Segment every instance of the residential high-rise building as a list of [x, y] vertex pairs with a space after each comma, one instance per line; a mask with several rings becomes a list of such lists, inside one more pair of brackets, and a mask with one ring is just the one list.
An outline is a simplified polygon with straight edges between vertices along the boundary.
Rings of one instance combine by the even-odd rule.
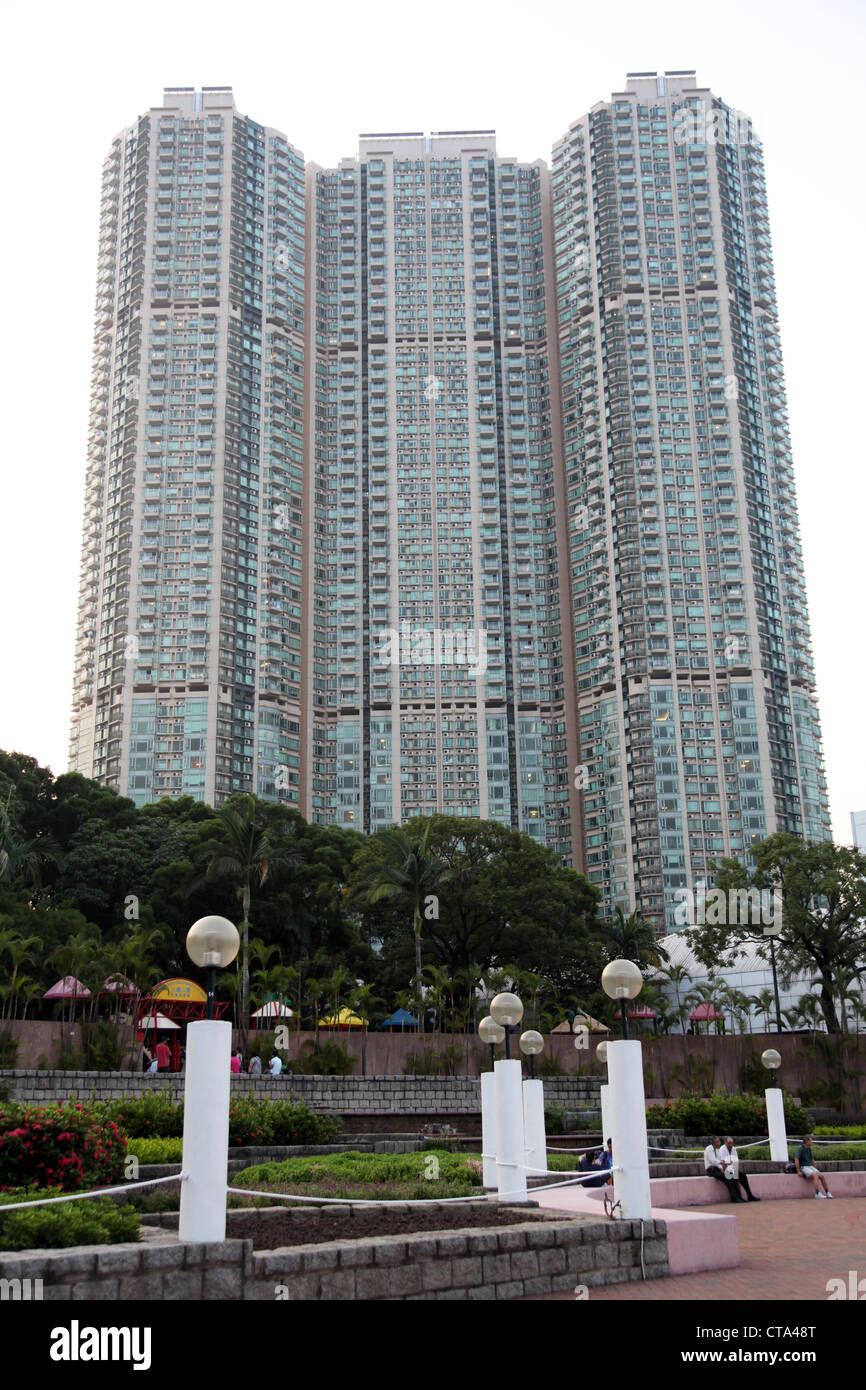
[[284, 801], [312, 820], [370, 831], [432, 811], [497, 820], [555, 848], [599, 886], [606, 908], [633, 906], [671, 929], [679, 891], [708, 878], [713, 858], [740, 855], [777, 828], [819, 840], [829, 833], [784, 394], [761, 149], [749, 122], [686, 73], [632, 74], [625, 89], [574, 123], [554, 149], [552, 168], [500, 156], [490, 131], [361, 136], [359, 155], [331, 169], [308, 166], [280, 134], [238, 115], [229, 89], [177, 89], [114, 142], [104, 174], [91, 438], [71, 765], [141, 802], [188, 793], [218, 805], [239, 789]]
[[707, 880], [714, 857], [747, 855], [752, 844], [779, 829], [822, 840], [829, 831], [781, 360], [762, 153], [748, 118], [696, 84], [694, 72], [631, 75], [626, 88], [573, 124], [554, 149], [552, 172], [566, 481], [571, 547], [567, 562], [575, 645], [587, 873], [609, 904], [632, 905], [672, 929], [678, 890]]
[[497, 820], [570, 853], [578, 798], [571, 784], [573, 676], [564, 648], [558, 555], [565, 538], [555, 365], [548, 353], [555, 336], [547, 169], [500, 157], [488, 131], [453, 134], [362, 136], [360, 154], [334, 170], [309, 170], [309, 241], [314, 264], [308, 386], [316, 531], [312, 549], [311, 698], [313, 757], [311, 816], [368, 831], [432, 811]]
[[866, 852], [866, 811], [851, 812], [852, 837], [854, 847]]
[[283, 136], [238, 114], [229, 89], [168, 89], [164, 103], [116, 138], [104, 167], [91, 419], [70, 765], [141, 803], [185, 793], [217, 804], [239, 789], [274, 796], [277, 775], [288, 804], [300, 804], [301, 680], [305, 278], [304, 161]]

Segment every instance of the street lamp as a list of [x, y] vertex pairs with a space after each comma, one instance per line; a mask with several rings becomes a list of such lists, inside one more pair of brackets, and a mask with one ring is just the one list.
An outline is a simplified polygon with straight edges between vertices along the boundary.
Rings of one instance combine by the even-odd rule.
[[771, 1073], [771, 1084], [765, 1089], [765, 1097], [771, 1160], [775, 1162], [788, 1162], [788, 1152], [783, 1095], [775, 1074], [783, 1061], [780, 1054], [776, 1049], [771, 1048], [764, 1051], [761, 1056], [762, 1065]]
[[525, 1157], [527, 1172], [537, 1177], [547, 1174], [547, 1158], [543, 1090], [543, 1083], [535, 1075], [535, 1059], [544, 1049], [544, 1039], [540, 1032], [528, 1029], [520, 1036], [519, 1043], [520, 1051], [529, 1058], [530, 1078], [523, 1081], [523, 1112]]
[[495, 1046], [501, 1043], [506, 1037], [506, 1030], [490, 1016], [485, 1016], [478, 1025], [478, 1032], [482, 1042], [489, 1045], [490, 1051], [491, 1069], [495, 1061]]
[[184, 1178], [180, 1198], [179, 1234], [181, 1241], [220, 1242], [226, 1238], [226, 1156], [228, 1145], [231, 1071], [231, 1023], [214, 1019], [215, 972], [236, 958], [239, 946], [239, 935], [234, 925], [224, 917], [210, 916], [198, 920], [188, 931], [186, 944], [191, 960], [207, 971], [207, 1018], [193, 1022], [187, 1028], [182, 1164]]
[[495, 1047], [503, 1041], [506, 1035], [504, 1029], [488, 1015], [478, 1025], [478, 1032], [482, 1042], [490, 1046], [491, 1072], [482, 1072], [480, 1079], [482, 1120], [482, 1176], [483, 1186], [488, 1189], [496, 1188], [498, 1184], [496, 1160], [496, 1121]]
[[514, 993], [504, 992], [495, 996], [490, 1005], [490, 1017], [505, 1030], [505, 1042], [506, 1060], [510, 1060], [509, 1034], [508, 1029], [519, 1024], [523, 1016], [524, 1010], [522, 1002]]
[[642, 987], [643, 979], [638, 966], [629, 960], [618, 959], [608, 963], [601, 976], [601, 984], [606, 994], [611, 998], [620, 1001], [620, 1011], [623, 1041], [628, 1039], [627, 1014], [627, 1001], [636, 998]]
[[207, 916], [196, 921], [187, 934], [186, 949], [193, 962], [207, 971], [207, 993], [206, 1020], [214, 1020], [215, 981], [216, 969], [228, 966], [237, 956], [240, 942], [240, 938], [236, 928], [229, 920], [219, 916]]
[[496, 1117], [496, 1156], [499, 1200], [526, 1201], [526, 1165], [522, 1071], [520, 1061], [510, 1059], [508, 1028], [517, 1025], [523, 1017], [523, 1004], [515, 994], [504, 992], [494, 997], [490, 1005], [490, 1014], [493, 1021], [505, 1030], [506, 1058], [494, 1062]]

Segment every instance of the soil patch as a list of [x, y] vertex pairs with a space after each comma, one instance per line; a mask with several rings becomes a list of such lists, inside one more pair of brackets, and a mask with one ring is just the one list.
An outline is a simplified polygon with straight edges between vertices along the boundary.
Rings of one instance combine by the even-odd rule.
[[[257, 1213], [236, 1210], [228, 1212], [227, 1237], [252, 1239], [255, 1250], [266, 1250], [289, 1246], [361, 1239], [374, 1236], [407, 1234], [481, 1227], [503, 1227], [526, 1222], [541, 1222], [552, 1219], [550, 1215], [533, 1208], [512, 1207], [505, 1209], [491, 1204], [472, 1208], [461, 1205], [430, 1210], [415, 1208], [399, 1211], [383, 1207], [376, 1210], [359, 1210], [353, 1215], [336, 1214], [324, 1216], [317, 1212], [268, 1213], [268, 1219], [262, 1221]], [[556, 1213], [556, 1219], [563, 1220], [562, 1213]]]

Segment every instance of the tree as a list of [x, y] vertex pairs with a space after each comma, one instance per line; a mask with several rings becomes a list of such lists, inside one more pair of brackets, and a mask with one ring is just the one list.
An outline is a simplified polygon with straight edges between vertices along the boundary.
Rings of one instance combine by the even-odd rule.
[[58, 863], [60, 858], [58, 848], [52, 838], [47, 835], [26, 840], [21, 837], [12, 817], [12, 791], [10, 787], [4, 802], [0, 800], [0, 881], [21, 881], [37, 888], [40, 884], [42, 866], [46, 863]]
[[250, 908], [254, 890], [264, 886], [270, 874], [297, 862], [298, 856], [275, 843], [274, 836], [262, 824], [258, 815], [255, 797], [237, 797], [226, 804], [218, 813], [214, 839], [206, 843], [202, 851], [207, 867], [205, 876], [208, 881], [227, 879], [233, 884], [242, 907], [241, 980], [241, 995], [239, 1027], [241, 1050], [245, 1049], [249, 1022], [249, 944]]
[[362, 1043], [361, 1048], [362, 1076], [366, 1076], [366, 1050], [368, 1029], [373, 1013], [381, 1008], [383, 1001], [374, 993], [372, 984], [358, 984], [350, 994], [349, 999], [350, 1006], [361, 1020], [362, 1024]]
[[12, 971], [9, 986], [8, 1006], [4, 1007], [4, 1021], [9, 1022], [4, 1032], [5, 1038], [10, 1035], [12, 1022], [15, 1016], [19, 971], [22, 964], [37, 961], [37, 950], [41, 951], [43, 944], [39, 937], [33, 936], [25, 938], [10, 930], [0, 931], [0, 957], [5, 956], [11, 961]]
[[430, 898], [436, 898], [442, 885], [448, 881], [449, 873], [437, 855], [428, 848], [432, 821], [428, 819], [420, 834], [413, 835], [409, 829], [393, 829], [381, 831], [374, 837], [379, 853], [366, 867], [364, 886], [371, 906], [385, 899], [395, 899], [411, 907], [415, 955], [415, 984], [420, 990], [423, 979], [423, 969], [421, 951], [421, 932], [422, 908]]
[[866, 855], [857, 850], [825, 842], [807, 843], [788, 832], [778, 832], [753, 847], [754, 867], [751, 871], [737, 861], [726, 859], [714, 866], [718, 888], [729, 902], [731, 889], [781, 894], [781, 930], [773, 938], [764, 934], [765, 923], [759, 921], [696, 925], [687, 934], [697, 957], [706, 964], [729, 964], [745, 942], [755, 943], [759, 954], [767, 960], [770, 941], [775, 939], [782, 967], [789, 972], [815, 972], [824, 1020], [829, 1034], [842, 1031], [836, 1008], [838, 992], [836, 981], [840, 969], [848, 972], [850, 983], [866, 974]]
[[632, 961], [643, 970], [649, 965], [659, 968], [669, 959], [668, 951], [661, 943], [654, 927], [643, 919], [639, 911], [634, 908], [627, 918], [620, 907], [615, 907], [613, 918], [602, 921], [597, 930], [597, 934], [609, 961], [620, 959]]

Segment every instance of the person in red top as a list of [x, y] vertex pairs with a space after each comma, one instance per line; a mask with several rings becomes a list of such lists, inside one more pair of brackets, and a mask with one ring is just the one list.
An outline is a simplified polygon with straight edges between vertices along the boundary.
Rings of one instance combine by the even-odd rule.
[[164, 1040], [160, 1040], [156, 1047], [155, 1052], [159, 1071], [170, 1071], [171, 1063], [170, 1049]]
[[231, 1055], [230, 1067], [232, 1074], [239, 1074], [241, 1070], [241, 1055], [239, 1052]]

